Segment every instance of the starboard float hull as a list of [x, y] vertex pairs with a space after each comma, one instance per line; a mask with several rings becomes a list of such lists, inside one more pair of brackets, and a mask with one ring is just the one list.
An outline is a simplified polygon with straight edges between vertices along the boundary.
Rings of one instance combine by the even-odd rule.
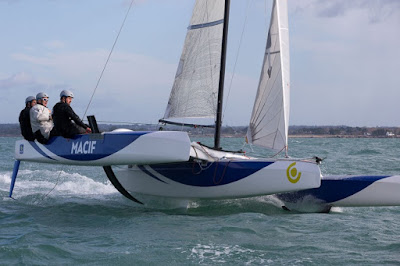
[[322, 178], [320, 187], [318, 188], [294, 192], [280, 194], [276, 196], [290, 209], [300, 210], [308, 205], [312, 205], [319, 206], [325, 210], [331, 207], [350, 207], [373, 206], [400, 206], [400, 176], [327, 176]]
[[149, 195], [165, 197], [191, 199], [210, 199], [233, 198], [248, 197], [273, 194], [285, 191], [292, 191], [310, 188], [315, 188], [320, 186], [320, 169], [316, 163], [311, 162], [288, 160], [269, 160], [249, 159], [247, 160], [223, 160], [205, 163], [189, 162], [165, 164], [143, 165], [131, 166], [130, 168], [114, 169], [115, 174], [119, 182], [128, 192]]
[[98, 166], [110, 165], [147, 164], [188, 161], [190, 154], [190, 140], [186, 132], [163, 131], [147, 132], [136, 132], [129, 130], [116, 130], [116, 131], [97, 134], [78, 135], [72, 139], [68, 139], [61, 137], [53, 137], [45, 146], [35, 141], [20, 140], [16, 142], [15, 149], [15, 159], [21, 161], [25, 161], [58, 164]]

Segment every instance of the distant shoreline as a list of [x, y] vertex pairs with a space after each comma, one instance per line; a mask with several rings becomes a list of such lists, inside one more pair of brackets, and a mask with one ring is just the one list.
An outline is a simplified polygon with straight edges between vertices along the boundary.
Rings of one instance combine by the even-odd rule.
[[[360, 127], [338, 126], [289, 126], [289, 138], [400, 138], [400, 127]], [[134, 131], [153, 131], [159, 129], [161, 125], [155, 124], [141, 124], [136, 124], [125, 125], [109, 124], [99, 124], [100, 130], [105, 132], [120, 128], [130, 129]], [[191, 136], [196, 137], [214, 137], [214, 129], [198, 127], [194, 128], [190, 127], [163, 125], [164, 130], [185, 131]], [[244, 138], [247, 132], [247, 126], [223, 126], [222, 129], [221, 136], [225, 138], [230, 138], [235, 137], [240, 138]], [[0, 137], [21, 137], [19, 125], [20, 124], [15, 123], [11, 124], [0, 124]]]
[[[289, 135], [288, 138], [291, 139], [312, 138], [341, 138], [351, 138], [355, 139], [355, 138], [359, 139], [362, 138], [369, 139], [373, 139], [382, 138], [380, 139], [400, 138], [400, 136], [393, 136], [389, 137], [385, 136], [363, 136], [343, 135], [338, 135], [334, 136], [330, 135]], [[223, 135], [222, 133], [221, 137], [224, 138], [245, 138], [245, 136], [237, 135]], [[10, 134], [0, 134], [0, 137], [18, 137], [22, 138], [22, 135]], [[195, 137], [208, 137], [212, 139], [213, 135], [205, 135], [191, 134], [188, 136]]]
[[[384, 136], [372, 136], [354, 135], [289, 135], [288, 138], [294, 138], [292, 139], [301, 138], [367, 138], [373, 139], [380, 138], [400, 138], [400, 136], [390, 136], [392, 137]], [[226, 138], [243, 138], [246, 136], [236, 135], [223, 135], [222, 133], [221, 137]], [[202, 135], [192, 134], [189, 136], [198, 137], [213, 137], [213, 135]]]
[[287, 137], [292, 138], [400, 138], [400, 136], [374, 136], [356, 135], [290, 135]]

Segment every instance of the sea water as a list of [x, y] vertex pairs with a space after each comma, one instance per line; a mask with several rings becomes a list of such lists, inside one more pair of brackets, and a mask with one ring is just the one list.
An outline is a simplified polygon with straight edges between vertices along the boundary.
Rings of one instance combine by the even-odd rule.
[[[330, 214], [290, 212], [283, 210], [278, 200], [272, 196], [236, 200], [180, 202], [152, 199], [149, 208], [142, 207], [125, 198], [111, 185], [100, 167], [84, 167], [51, 165], [22, 162], [13, 194], [15, 200], [8, 198], [8, 194], [14, 159], [14, 143], [17, 138], [0, 138], [0, 265], [22, 264], [33, 265], [51, 264], [124, 265], [296, 265], [400, 265], [400, 207], [333, 208]], [[400, 139], [378, 139], [300, 138], [290, 140], [290, 156], [304, 158], [317, 156], [324, 159], [321, 169], [323, 175], [346, 174], [382, 174], [389, 175], [400, 174]], [[226, 149], [246, 149], [250, 155], [265, 156], [272, 155], [264, 150], [243, 145], [243, 139], [228, 138], [221, 142]], [[211, 139], [201, 137], [201, 141], [211, 144]]]

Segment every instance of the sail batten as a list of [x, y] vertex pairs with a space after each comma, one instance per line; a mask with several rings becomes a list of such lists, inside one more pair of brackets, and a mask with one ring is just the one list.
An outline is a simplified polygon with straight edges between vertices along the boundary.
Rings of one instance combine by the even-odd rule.
[[224, 21], [222, 18], [221, 20], [205, 23], [194, 25], [190, 25], [188, 28], [188, 30], [198, 29], [203, 28], [210, 27], [223, 23]]
[[260, 77], [258, 88], [248, 129], [247, 136], [248, 142], [271, 149], [280, 150], [287, 148], [288, 138], [289, 104], [290, 83], [289, 54], [288, 16], [287, 15], [287, 0], [274, 0], [273, 5], [265, 52], [263, 65]]
[[190, 117], [193, 121], [192, 124], [202, 125], [203, 118], [209, 118], [215, 121], [216, 116], [219, 79], [220, 79], [222, 37], [223, 39], [224, 11], [225, 5], [224, 0], [197, 0], [194, 7], [190, 24], [187, 29], [187, 33], [182, 53], [177, 70], [174, 83], [163, 119], [163, 121], [173, 121], [186, 120]]

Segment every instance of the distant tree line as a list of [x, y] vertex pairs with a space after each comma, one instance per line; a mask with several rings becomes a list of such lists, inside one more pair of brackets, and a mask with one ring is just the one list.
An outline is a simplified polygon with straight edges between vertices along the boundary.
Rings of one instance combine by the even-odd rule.
[[400, 135], [400, 127], [360, 127], [338, 126], [290, 126], [289, 129], [289, 135], [318, 135], [341, 136], [346, 136], [369, 137], [367, 136], [376, 137], [382, 137], [395, 135]]
[[21, 133], [20, 129], [19, 124], [0, 124], [0, 136], [22, 136]]

